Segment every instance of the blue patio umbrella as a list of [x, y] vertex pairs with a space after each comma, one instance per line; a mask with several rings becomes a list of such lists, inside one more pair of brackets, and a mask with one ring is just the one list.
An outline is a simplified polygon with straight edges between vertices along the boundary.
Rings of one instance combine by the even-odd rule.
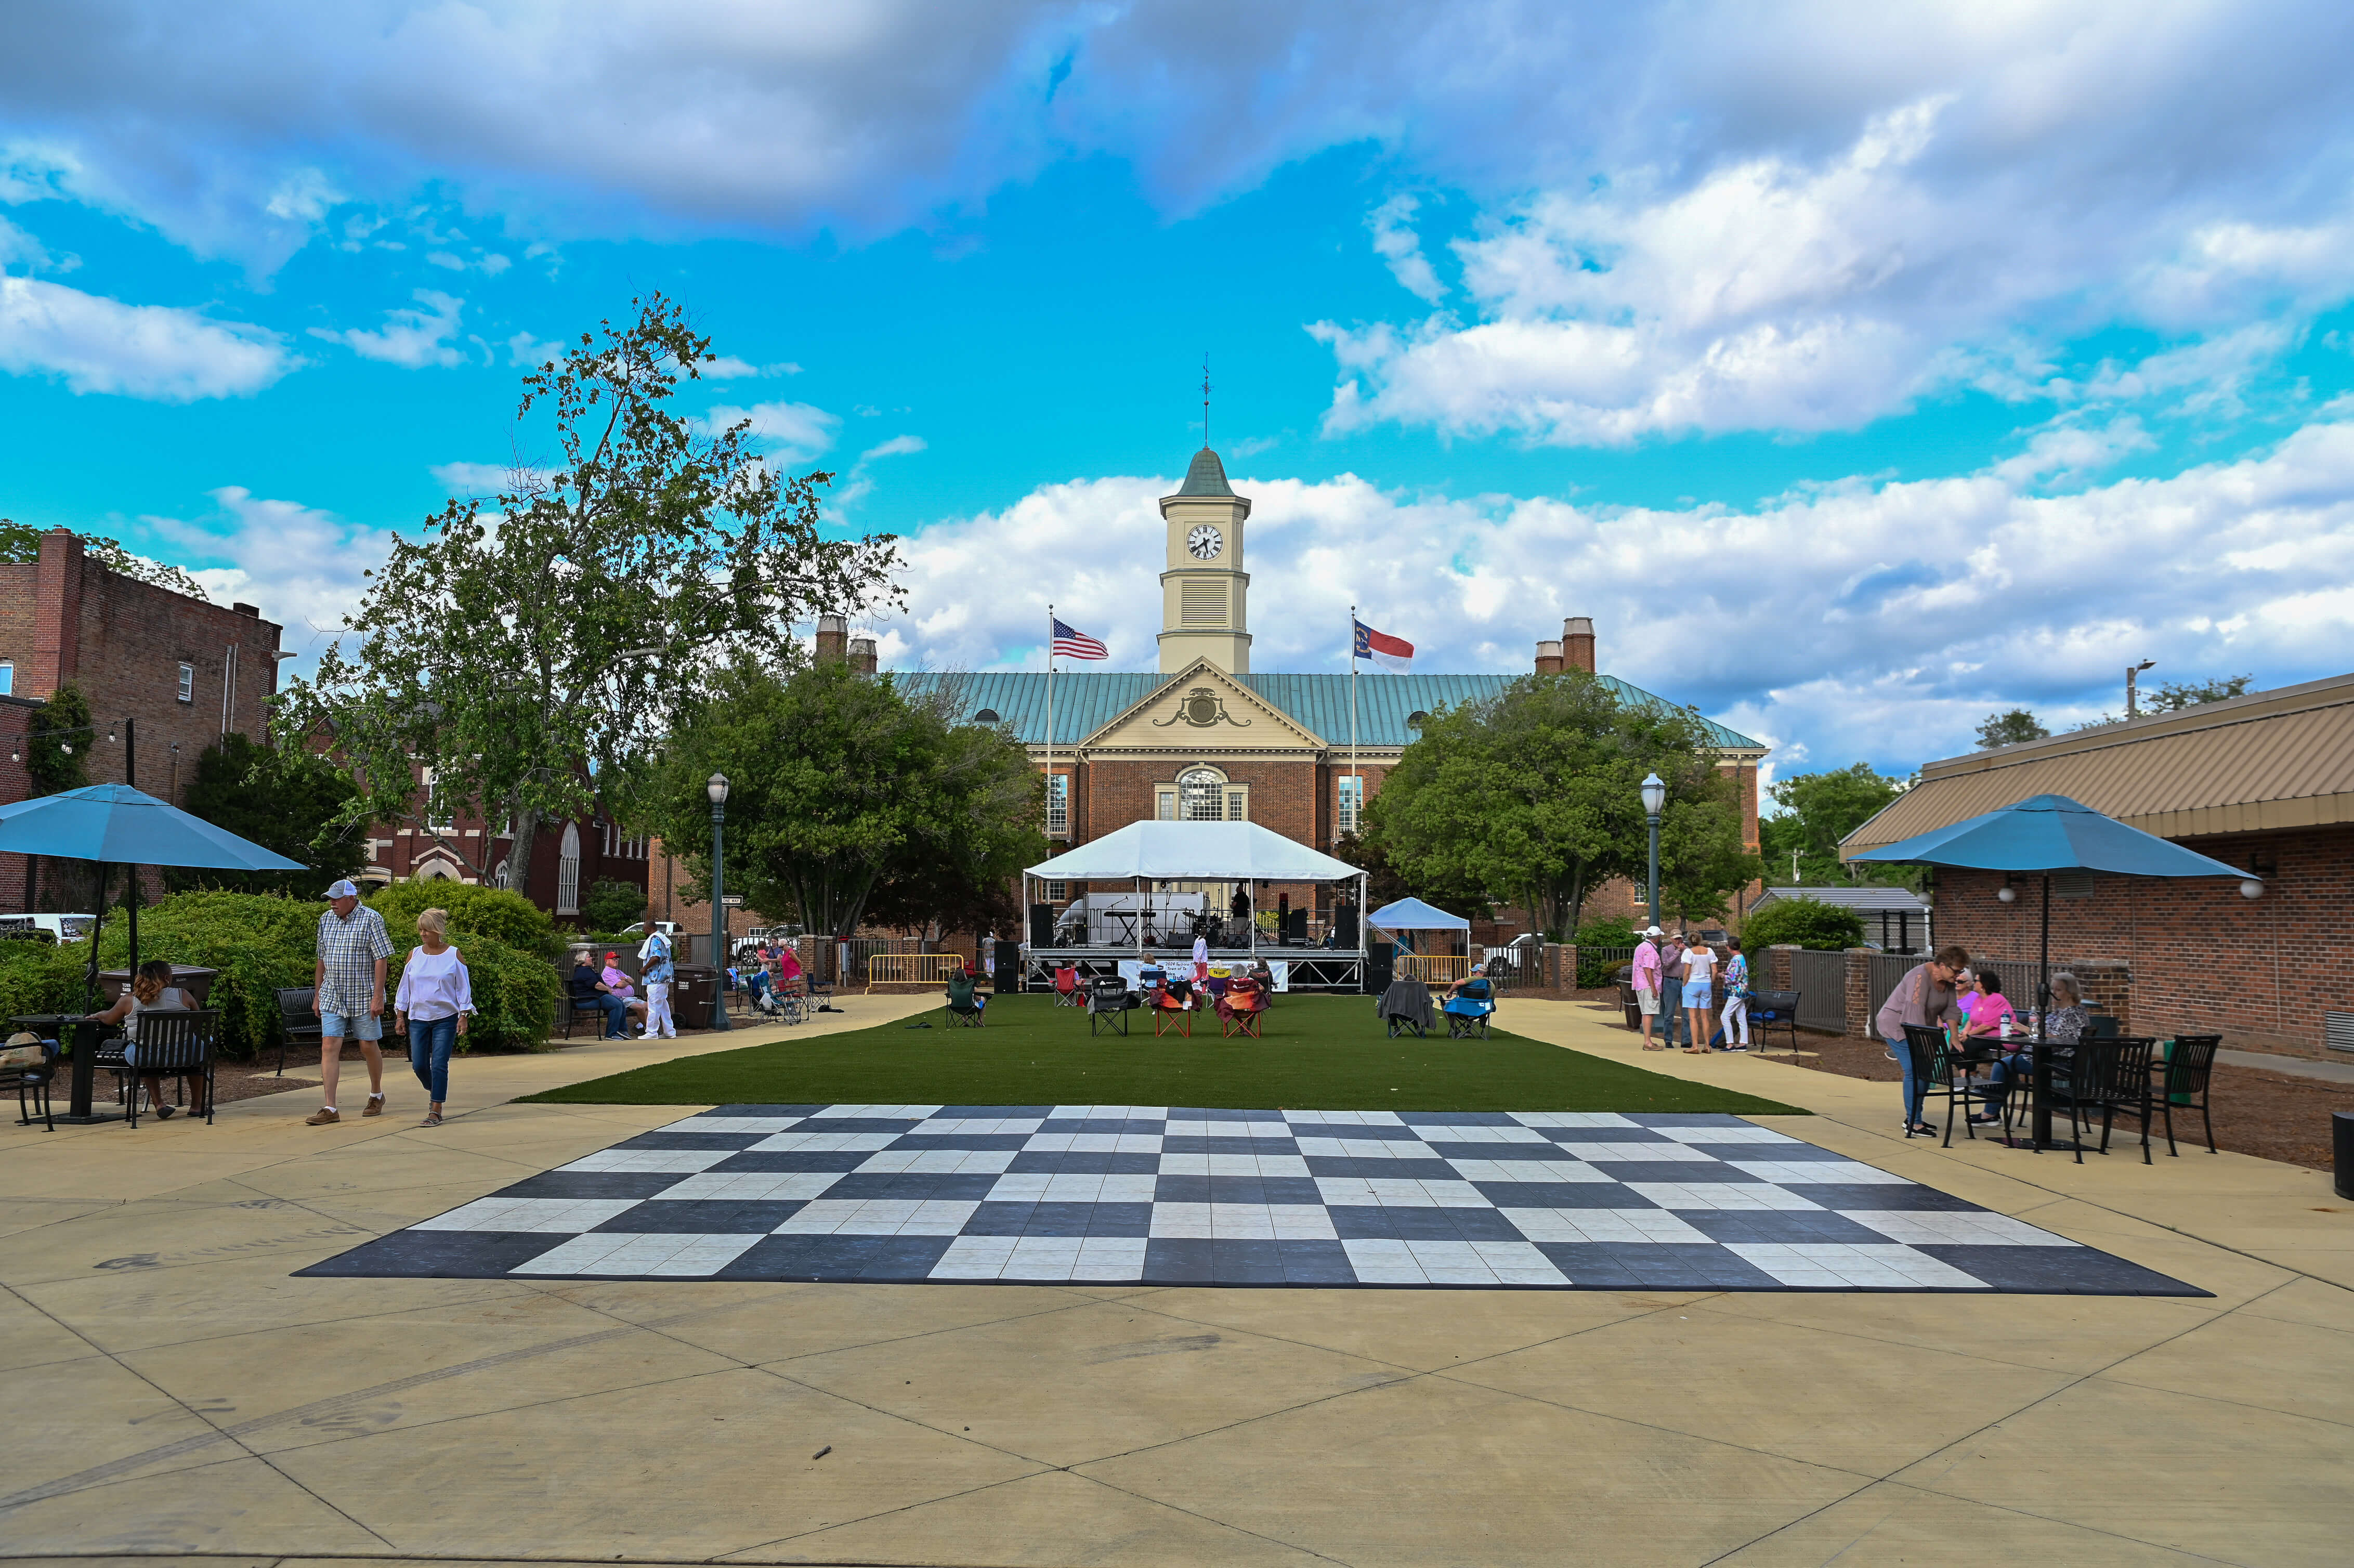
[[[1859, 862], [1914, 863], [2041, 874], [2041, 900], [2037, 1039], [2040, 1046], [2049, 1000], [2050, 874], [2055, 871], [2085, 871], [2158, 878], [2227, 877], [2253, 883], [2252, 874], [2123, 823], [2064, 796], [2048, 794], [2031, 797], [1993, 811], [1849, 857]], [[2037, 1051], [2034, 1141], [2039, 1148], [2050, 1142], [2047, 1053]]]
[[[125, 785], [109, 782], [0, 806], [0, 852], [96, 862], [101, 867], [100, 924], [102, 927], [104, 867], [114, 863], [263, 871], [303, 870], [302, 864]], [[136, 901], [130, 911], [131, 964], [138, 966]], [[89, 988], [96, 991], [98, 931], [93, 930]]]

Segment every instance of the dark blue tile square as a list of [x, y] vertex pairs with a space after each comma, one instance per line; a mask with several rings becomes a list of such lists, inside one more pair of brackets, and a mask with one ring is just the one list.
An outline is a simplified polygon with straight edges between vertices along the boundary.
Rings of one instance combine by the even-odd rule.
[[1331, 1205], [1327, 1209], [1337, 1235], [1342, 1239], [1403, 1239], [1393, 1216], [1405, 1211], [1372, 1206]]
[[1155, 1134], [1163, 1131], [1165, 1121], [1161, 1118], [1126, 1119], [1106, 1118], [1049, 1118], [1043, 1119], [1040, 1133]]
[[1356, 1284], [1356, 1277], [1344, 1248], [1339, 1241], [1315, 1240], [1283, 1240], [1277, 1243], [1287, 1285], [1344, 1286]]
[[1038, 1204], [1033, 1202], [984, 1202], [980, 1204], [960, 1228], [960, 1234], [1017, 1236], [1023, 1234]]
[[295, 1272], [293, 1277], [386, 1277], [453, 1278], [497, 1277], [572, 1239], [564, 1234], [410, 1230], [394, 1233]]
[[631, 1138], [610, 1147], [622, 1150], [741, 1150], [770, 1135], [759, 1133], [707, 1132], [666, 1128]]
[[1211, 1202], [1211, 1178], [1201, 1176], [1163, 1174], [1157, 1177], [1154, 1189], [1154, 1201], [1161, 1202], [1205, 1203]]
[[897, 1139], [890, 1147], [896, 1150], [946, 1150], [974, 1151], [1021, 1151], [1028, 1139], [1028, 1134], [949, 1134], [911, 1132]]
[[956, 1106], [941, 1107], [931, 1119], [942, 1120], [1002, 1119], [1045, 1119], [1055, 1107], [1050, 1106], [1006, 1106], [975, 1107]]
[[1573, 1286], [1593, 1288], [1637, 1288], [1642, 1283], [1620, 1260], [1613, 1247], [1604, 1244], [1541, 1242], [1534, 1244]]
[[1780, 1143], [1766, 1145], [1753, 1143], [1712, 1144], [1702, 1142], [1684, 1145], [1697, 1153], [1725, 1161], [1768, 1161], [1779, 1163], [1839, 1162], [1850, 1160], [1852, 1157], [1814, 1145], [1803, 1143]]
[[1287, 1155], [1298, 1153], [1297, 1141], [1289, 1139], [1241, 1136], [1217, 1137], [1168, 1135], [1163, 1138], [1162, 1152], [1168, 1154]]
[[1151, 1152], [1064, 1151], [1028, 1150], [1017, 1155], [1008, 1169], [1014, 1173], [1039, 1173], [1150, 1175], [1159, 1172], [1160, 1155]]
[[700, 1200], [668, 1201], [657, 1199], [643, 1202], [594, 1228], [603, 1233], [740, 1234], [769, 1232], [804, 1206], [802, 1201]]
[[1886, 1245], [1888, 1237], [1841, 1215], [1825, 1211], [1679, 1211], [1679, 1219], [1719, 1243], [1751, 1243]]
[[1143, 1283], [1165, 1285], [1207, 1285], [1213, 1283], [1212, 1241], [1205, 1239], [1178, 1238], [1154, 1238], [1149, 1241], [1141, 1277]]
[[650, 1198], [686, 1179], [683, 1173], [663, 1172], [550, 1171], [503, 1189], [494, 1196], [525, 1198], [567, 1199]]
[[1471, 1185], [1498, 1208], [1630, 1209], [1648, 1209], [1659, 1206], [1618, 1182], [1477, 1182]]
[[1987, 1212], [1980, 1205], [1916, 1183], [1808, 1183], [1784, 1182], [1776, 1184], [1828, 1210], [1973, 1212]]
[[881, 1238], [857, 1277], [866, 1281], [918, 1281], [926, 1278], [954, 1240], [947, 1236], [896, 1236]]
[[1212, 1282], [1220, 1285], [1273, 1285], [1286, 1283], [1281, 1244], [1272, 1240], [1213, 1240], [1211, 1244]]
[[[904, 1238], [844, 1236], [829, 1234], [768, 1235], [709, 1277], [724, 1279], [769, 1279], [814, 1281], [843, 1281], [858, 1279], [888, 1245]], [[948, 1238], [917, 1238], [944, 1241]]]
[[1063, 1202], [1040, 1202], [1034, 1205], [1022, 1234], [1033, 1236], [1084, 1237], [1089, 1234], [1089, 1222], [1095, 1203]]
[[887, 1133], [904, 1135], [912, 1131], [925, 1118], [813, 1118], [802, 1125], [790, 1130], [796, 1133]]
[[1425, 1212], [1437, 1213], [1446, 1220], [1457, 1236], [1466, 1241], [1517, 1241], [1523, 1238], [1500, 1213], [1491, 1208], [1447, 1207]]
[[825, 1191], [828, 1199], [890, 1199], [910, 1201], [930, 1200], [976, 1202], [987, 1198], [999, 1178], [988, 1173], [858, 1172], [845, 1175]]
[[[1402, 1240], [1463, 1240], [1462, 1234], [1453, 1217], [1455, 1211], [1431, 1207], [1386, 1206], [1383, 1212], [1388, 1215], [1393, 1228], [1391, 1234]], [[1506, 1228], [1493, 1239], [1519, 1240], [1518, 1233]], [[1495, 1212], [1490, 1211], [1462, 1211], [1467, 1213], [1483, 1212], [1492, 1215]]]
[[846, 1172], [854, 1171], [872, 1157], [872, 1150], [749, 1150], [734, 1154], [708, 1168], [711, 1172]]
[[1553, 1143], [1580, 1143], [1601, 1144], [1622, 1143], [1658, 1144], [1674, 1141], [1655, 1131], [1643, 1128], [1606, 1127], [1602, 1128], [1541, 1128], [1533, 1129]]
[[2213, 1294], [2128, 1261], [2083, 1246], [1967, 1245], [1935, 1244], [1915, 1245], [1915, 1250], [1979, 1279], [1996, 1290], [2010, 1293], [2125, 1295], [2208, 1297]]
[[1294, 1205], [1321, 1203], [1321, 1191], [1311, 1177], [1228, 1178], [1213, 1176], [1209, 1179], [1214, 1202], [1239, 1202]]
[[1150, 1233], [1153, 1205], [1150, 1203], [1100, 1202], [1087, 1206], [1089, 1211], [1086, 1234], [1090, 1236], [1148, 1237]]

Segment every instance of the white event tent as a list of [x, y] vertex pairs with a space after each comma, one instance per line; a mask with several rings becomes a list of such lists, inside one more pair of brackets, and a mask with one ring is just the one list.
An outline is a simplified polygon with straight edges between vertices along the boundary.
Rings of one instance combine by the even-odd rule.
[[[1025, 906], [1032, 905], [1032, 879], [1079, 884], [1129, 884], [1141, 899], [1150, 899], [1153, 885], [1175, 882], [1354, 884], [1357, 908], [1363, 908], [1366, 872], [1253, 822], [1137, 821], [1025, 870], [1023, 893]], [[1148, 950], [1148, 921], [1136, 921], [1132, 943], [1120, 943], [1140, 958]], [[1344, 957], [1352, 972], [1363, 963], [1363, 941], [1362, 925], [1353, 951]], [[1257, 923], [1252, 922], [1252, 951], [1256, 951]], [[1113, 957], [1109, 948], [1093, 957]], [[1341, 962], [1344, 956], [1337, 953], [1330, 962]]]

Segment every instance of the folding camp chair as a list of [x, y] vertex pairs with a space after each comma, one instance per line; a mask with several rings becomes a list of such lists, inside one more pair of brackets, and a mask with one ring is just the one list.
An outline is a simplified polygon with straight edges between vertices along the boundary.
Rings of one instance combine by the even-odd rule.
[[1076, 966], [1065, 965], [1055, 971], [1055, 1001], [1053, 1005], [1056, 1007], [1077, 1007], [1081, 1005], [1078, 971]]
[[1484, 978], [1476, 978], [1467, 983], [1461, 991], [1443, 1004], [1450, 1039], [1480, 1038], [1490, 1038], [1490, 1020], [1495, 1010], [1491, 987]]
[[1147, 970], [1148, 977], [1144, 995], [1145, 1007], [1151, 1012], [1156, 1038], [1172, 1031], [1189, 1039], [1193, 1014], [1188, 996], [1172, 990], [1164, 977]]
[[1255, 979], [1246, 975], [1231, 979], [1217, 1008], [1224, 1037], [1231, 1038], [1238, 1034], [1255, 1039], [1261, 1038], [1261, 1026], [1267, 1004], [1266, 998]]
[[1129, 1033], [1128, 1012], [1134, 1003], [1122, 978], [1117, 975], [1094, 977], [1086, 992], [1091, 1035], [1111, 1031], [1124, 1036]]
[[946, 1004], [946, 1028], [983, 1027], [985, 1001], [976, 997], [974, 978], [967, 971], [959, 971], [949, 978]]

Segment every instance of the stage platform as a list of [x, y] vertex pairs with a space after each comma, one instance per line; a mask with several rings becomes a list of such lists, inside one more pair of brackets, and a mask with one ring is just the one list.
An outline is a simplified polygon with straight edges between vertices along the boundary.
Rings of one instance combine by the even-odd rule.
[[[1269, 946], [1255, 948], [1212, 948], [1207, 959], [1213, 965], [1246, 966], [1261, 960], [1278, 969], [1278, 990], [1356, 991], [1363, 990], [1365, 955], [1357, 950]], [[1093, 976], [1123, 973], [1121, 965], [1158, 964], [1174, 972], [1189, 971], [1193, 957], [1190, 943], [1181, 948], [1137, 948], [1097, 945], [1023, 949], [1024, 990], [1051, 990], [1053, 971], [1066, 963], [1077, 966], [1083, 980]]]

